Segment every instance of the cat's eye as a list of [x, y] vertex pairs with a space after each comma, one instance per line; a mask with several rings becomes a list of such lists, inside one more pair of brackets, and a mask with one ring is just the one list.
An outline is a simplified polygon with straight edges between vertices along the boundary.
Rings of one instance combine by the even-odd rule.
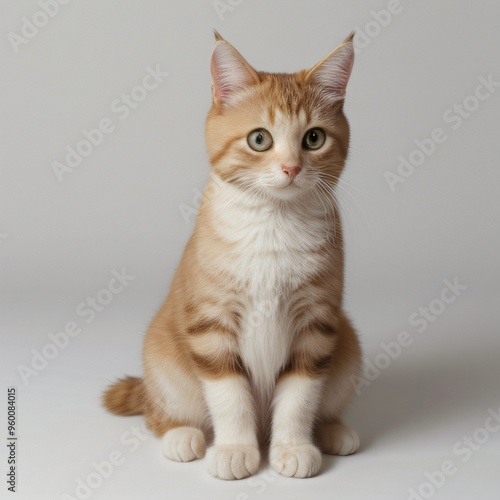
[[253, 131], [249, 134], [247, 138], [247, 142], [250, 148], [256, 151], [260, 152], [268, 150], [273, 144], [273, 139], [270, 133], [265, 129], [260, 128]]
[[324, 131], [320, 128], [313, 128], [308, 130], [304, 136], [302, 143], [302, 148], [310, 150], [315, 150], [321, 148], [324, 144], [326, 139], [326, 135]]

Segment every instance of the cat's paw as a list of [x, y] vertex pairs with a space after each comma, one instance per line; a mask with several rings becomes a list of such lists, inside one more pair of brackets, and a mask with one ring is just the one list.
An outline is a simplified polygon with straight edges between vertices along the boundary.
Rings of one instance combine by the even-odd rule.
[[227, 480], [241, 479], [247, 477], [256, 473], [259, 467], [260, 461], [260, 453], [257, 447], [249, 445], [218, 445], [211, 447], [208, 451], [207, 456], [209, 467], [209, 472], [215, 477]]
[[321, 451], [315, 446], [311, 444], [293, 445], [278, 444], [271, 447], [270, 454], [270, 462], [273, 469], [278, 473], [287, 477], [304, 478], [314, 476], [319, 472], [322, 461]]
[[323, 453], [333, 455], [348, 455], [357, 451], [359, 447], [360, 443], [358, 435], [353, 429], [341, 424], [334, 423], [332, 424], [321, 424], [318, 429], [318, 439], [319, 445]]
[[162, 440], [162, 449], [165, 456], [171, 460], [181, 462], [187, 462], [201, 458], [205, 455], [206, 447], [206, 441], [203, 433], [199, 428], [187, 427], [177, 427], [167, 431]]

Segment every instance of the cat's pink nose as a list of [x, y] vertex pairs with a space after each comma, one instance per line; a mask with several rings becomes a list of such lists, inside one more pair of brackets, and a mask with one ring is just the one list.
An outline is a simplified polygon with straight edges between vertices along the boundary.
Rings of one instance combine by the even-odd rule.
[[301, 169], [297, 166], [293, 166], [289, 167], [284, 165], [281, 166], [283, 172], [287, 174], [289, 177], [291, 182], [297, 176]]

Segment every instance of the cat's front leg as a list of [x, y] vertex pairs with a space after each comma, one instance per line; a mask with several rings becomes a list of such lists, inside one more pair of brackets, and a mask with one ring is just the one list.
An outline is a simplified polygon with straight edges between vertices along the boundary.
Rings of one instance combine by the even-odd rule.
[[260, 455], [257, 436], [255, 410], [248, 379], [245, 375], [234, 374], [220, 378], [206, 379], [203, 382], [206, 400], [210, 410], [215, 435], [214, 444], [207, 452], [207, 458], [209, 462], [209, 470], [212, 475], [219, 478], [228, 480], [245, 478], [257, 472], [260, 462]]
[[257, 423], [255, 406], [249, 379], [239, 354], [236, 328], [232, 328], [218, 320], [204, 318], [190, 327], [189, 341], [193, 360], [196, 366], [203, 390], [204, 396], [210, 415], [214, 433], [214, 444], [206, 453], [209, 471], [214, 476], [225, 480], [241, 479], [256, 473], [260, 463], [260, 454], [257, 433]]
[[298, 333], [288, 363], [277, 382], [273, 397], [273, 411], [271, 435], [270, 462], [275, 471], [285, 476], [301, 478], [313, 476], [319, 472], [322, 461], [321, 451], [314, 443], [313, 433], [328, 368], [332, 360], [332, 355], [336, 342], [336, 326], [313, 321], [310, 326]]
[[321, 394], [323, 382], [322, 377], [311, 377], [305, 374], [291, 373], [281, 376], [276, 386], [273, 404], [272, 434], [270, 452], [270, 463], [274, 470], [280, 474], [290, 477], [303, 478], [316, 475], [319, 471], [322, 461], [321, 452], [313, 442], [313, 428]]

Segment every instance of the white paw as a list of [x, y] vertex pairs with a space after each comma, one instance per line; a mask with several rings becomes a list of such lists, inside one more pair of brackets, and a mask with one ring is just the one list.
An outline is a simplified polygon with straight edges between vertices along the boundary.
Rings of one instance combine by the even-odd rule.
[[209, 472], [215, 477], [227, 480], [241, 479], [247, 477], [256, 473], [259, 467], [260, 461], [260, 453], [257, 447], [249, 445], [217, 445], [209, 449], [207, 453]]
[[359, 447], [360, 443], [358, 435], [353, 429], [341, 424], [322, 424], [318, 430], [318, 438], [321, 449], [323, 453], [333, 455], [348, 455], [357, 451]]
[[165, 456], [171, 460], [182, 462], [186, 462], [201, 458], [205, 455], [206, 447], [205, 437], [201, 430], [193, 427], [178, 427], [167, 431], [162, 440], [162, 449]]
[[314, 476], [319, 472], [321, 466], [322, 458], [320, 450], [315, 446], [311, 444], [293, 445], [278, 444], [271, 447], [270, 454], [270, 462], [273, 469], [280, 474], [288, 477], [303, 478]]

